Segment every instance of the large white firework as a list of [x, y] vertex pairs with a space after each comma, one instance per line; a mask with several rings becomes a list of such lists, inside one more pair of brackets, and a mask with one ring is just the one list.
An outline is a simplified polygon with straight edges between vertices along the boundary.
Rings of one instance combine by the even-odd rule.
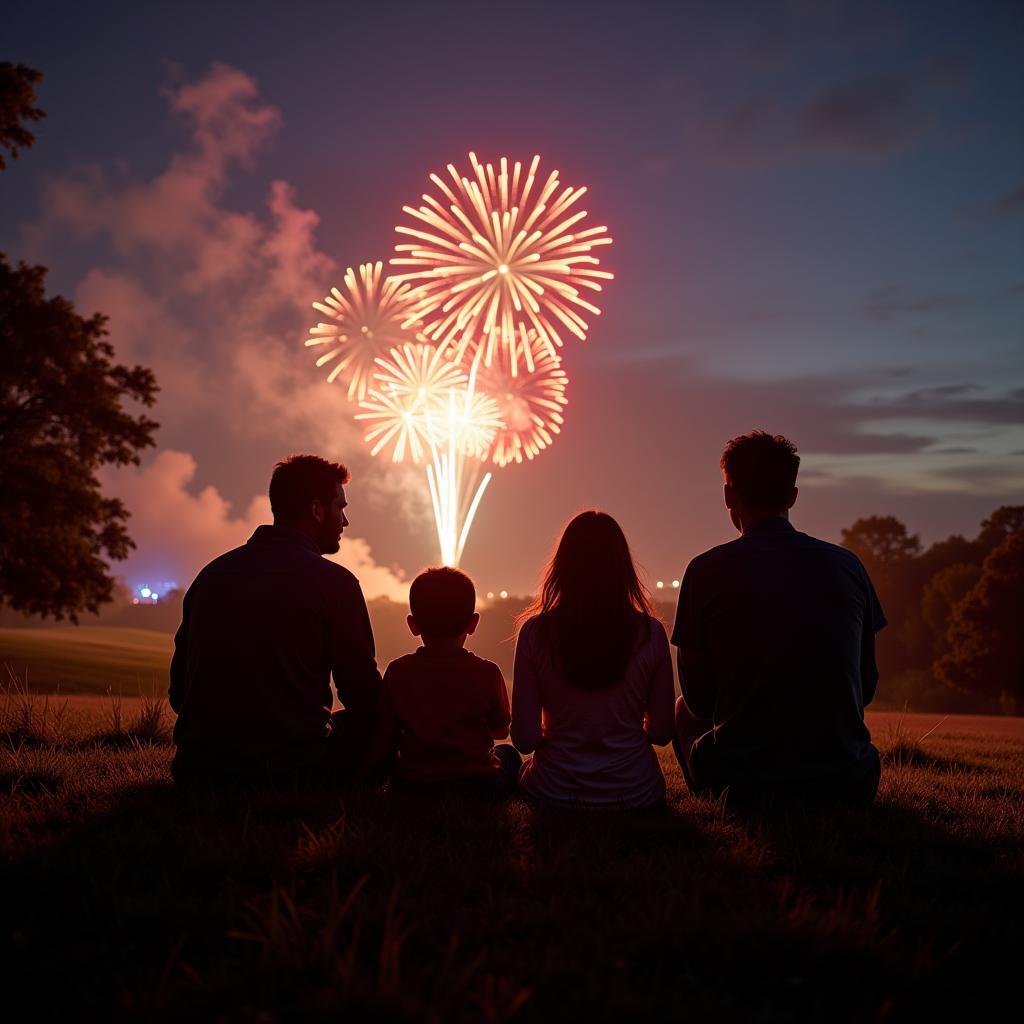
[[535, 156], [524, 174], [523, 163], [502, 157], [496, 169], [470, 153], [471, 175], [463, 176], [449, 163], [450, 183], [434, 173], [430, 177], [441, 197], [423, 193], [423, 206], [402, 208], [416, 223], [396, 226], [396, 232], [413, 240], [397, 244], [391, 266], [410, 268], [391, 279], [412, 286], [407, 327], [422, 319], [422, 330], [431, 340], [454, 345], [460, 357], [469, 345], [482, 350], [484, 365], [491, 365], [500, 349], [508, 351], [511, 373], [518, 374], [523, 356], [522, 344], [527, 332], [534, 332], [539, 343], [553, 354], [562, 346], [564, 331], [584, 341], [589, 327], [583, 313], [600, 314], [600, 309], [583, 294], [601, 292], [601, 281], [613, 279], [593, 253], [596, 248], [612, 243], [605, 226], [579, 227], [588, 211], [572, 210], [587, 188], [561, 187], [557, 170], [550, 173], [543, 184], [537, 184], [539, 157]]
[[359, 406], [361, 410], [354, 418], [371, 424], [365, 436], [374, 456], [391, 444], [393, 461], [402, 462], [407, 450], [414, 462], [419, 462], [437, 442], [439, 426], [448, 414], [449, 392], [464, 390], [468, 377], [461, 367], [447, 357], [444, 349], [423, 343], [407, 344], [389, 350], [388, 355], [376, 357], [372, 383]]

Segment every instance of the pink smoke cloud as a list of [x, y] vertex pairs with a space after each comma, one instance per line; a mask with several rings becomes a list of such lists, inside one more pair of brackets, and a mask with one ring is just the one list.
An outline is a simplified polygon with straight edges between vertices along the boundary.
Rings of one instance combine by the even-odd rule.
[[[174, 573], [179, 584], [186, 587], [201, 567], [218, 555], [245, 542], [257, 526], [273, 521], [267, 495], [255, 495], [238, 514], [213, 485], [192, 493], [189, 489], [197, 471], [196, 459], [189, 453], [164, 449], [146, 468], [106, 470], [102, 476], [106, 492], [123, 500], [131, 513], [129, 530], [138, 547], [126, 563], [115, 565], [115, 571], [130, 578], [155, 578], [157, 573]], [[399, 602], [407, 600], [409, 584], [399, 570], [377, 564], [365, 539], [343, 536], [339, 553], [329, 557], [357, 575], [366, 598], [386, 597]]]

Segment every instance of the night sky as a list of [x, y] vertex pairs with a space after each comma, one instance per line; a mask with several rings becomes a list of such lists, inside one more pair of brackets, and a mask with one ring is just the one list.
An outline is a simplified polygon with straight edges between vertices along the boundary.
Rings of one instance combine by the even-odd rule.
[[105, 312], [120, 359], [152, 366], [160, 384], [158, 446], [137, 470], [105, 474], [107, 489], [128, 501], [138, 551], [115, 570], [133, 584], [150, 578], [189, 582], [202, 563], [268, 519], [264, 493], [273, 461], [293, 451], [316, 451], [350, 464], [350, 530], [341, 554], [373, 597], [438, 557], [422, 472], [370, 459], [340, 387], [327, 385], [301, 341], [319, 317], [311, 308], [351, 265], [390, 256], [403, 203], [417, 203], [430, 171], [506, 156], [559, 169], [565, 184], [588, 184], [589, 224], [607, 224], [616, 242], [601, 257], [614, 274], [587, 340], [564, 350], [570, 397], [563, 434], [531, 464], [497, 471], [462, 559], [482, 590], [530, 591], [563, 522], [582, 507], [601, 507], [619, 519], [650, 579], [677, 577], [694, 553], [731, 537], [716, 461], [727, 438], [757, 426], [791, 436], [803, 458], [795, 525], [830, 540], [860, 515], [895, 513], [927, 542], [957, 531], [970, 535], [997, 504], [1024, 501], [1024, 15], [1020, 3], [486, 4], [58, 4], [7, 2], [0, 57], [43, 70], [37, 140], [0, 178], [0, 249], [50, 267], [50, 288], [73, 298], [82, 313]]

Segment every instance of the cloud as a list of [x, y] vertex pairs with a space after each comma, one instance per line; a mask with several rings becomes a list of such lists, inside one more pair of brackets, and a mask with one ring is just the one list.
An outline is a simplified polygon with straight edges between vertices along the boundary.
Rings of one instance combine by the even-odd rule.
[[1024, 387], [994, 393], [969, 384], [958, 384], [917, 389], [893, 396], [877, 399], [861, 408], [883, 413], [887, 419], [936, 419], [948, 424], [960, 422], [1017, 425], [1024, 425]]
[[189, 141], [152, 180], [137, 181], [93, 167], [48, 183], [41, 220], [25, 228], [26, 239], [35, 253], [47, 253], [69, 237], [89, 244], [91, 253], [105, 242], [111, 254], [108, 265], [94, 268], [80, 283], [74, 298], [86, 310], [99, 309], [109, 315], [111, 336], [119, 357], [153, 367], [162, 391], [157, 411], [167, 444], [192, 449], [198, 441], [188, 430], [219, 419], [221, 436], [293, 438], [305, 447], [358, 446], [358, 432], [340, 412], [334, 391], [316, 374], [300, 343], [312, 316], [309, 305], [339, 277], [338, 264], [316, 246], [317, 213], [298, 206], [292, 186], [281, 180], [271, 182], [263, 211], [241, 212], [227, 208], [223, 200], [234, 168], [248, 165], [281, 123], [280, 112], [260, 98], [256, 80], [237, 69], [215, 63], [203, 79], [167, 91], [169, 107], [188, 127]]
[[[106, 492], [123, 500], [131, 513], [129, 531], [138, 546], [124, 565], [115, 566], [117, 572], [144, 579], [170, 574], [185, 586], [205, 563], [218, 555], [245, 542], [258, 525], [271, 522], [269, 499], [264, 495], [253, 496], [238, 514], [215, 487], [207, 486], [194, 493], [189, 490], [197, 472], [197, 460], [189, 453], [165, 449], [146, 468], [106, 469], [102, 474]], [[356, 573], [366, 598], [385, 597], [404, 603], [409, 587], [400, 570], [378, 565], [365, 539], [343, 536], [339, 553], [330, 558]]]
[[960, 54], [947, 53], [936, 56], [911, 69], [888, 74], [832, 80], [797, 100], [775, 89], [752, 93], [712, 119], [705, 127], [713, 154], [727, 163], [756, 165], [808, 156], [882, 158], [907, 149], [930, 136], [956, 141], [943, 127], [942, 94], [961, 87], [968, 67]]
[[[362, 501], [393, 518], [426, 524], [432, 517], [421, 471], [370, 459], [341, 387], [327, 384], [302, 342], [316, 315], [310, 305], [342, 277], [338, 263], [317, 246], [318, 214], [302, 205], [286, 180], [269, 181], [262, 206], [246, 210], [231, 202], [231, 187], [271, 141], [282, 122], [281, 112], [262, 98], [255, 78], [235, 68], [215, 63], [203, 77], [165, 90], [169, 110], [185, 130], [185, 139], [152, 177], [144, 178], [125, 170], [91, 166], [47, 182], [40, 218], [23, 229], [26, 245], [36, 257], [52, 265], [75, 247], [94, 265], [79, 282], [73, 297], [80, 310], [105, 312], [118, 359], [151, 367], [161, 388], [156, 411], [163, 451], [140, 478], [167, 489], [188, 525], [182, 535], [174, 521], [144, 499], [135, 477], [118, 478], [138, 508], [129, 530], [141, 531], [137, 557], [173, 557], [182, 544], [180, 575], [192, 571], [218, 551], [239, 543], [252, 525], [250, 514], [234, 515], [264, 483], [272, 463], [292, 452], [316, 452], [350, 465]], [[395, 589], [392, 572], [375, 565], [364, 542], [351, 541], [345, 551], [377, 593]], [[193, 478], [217, 484], [190, 499]]]
[[871, 156], [888, 154], [906, 147], [920, 137], [930, 125], [931, 119], [919, 104], [913, 83], [907, 78], [891, 76], [833, 84], [815, 97], [804, 107], [799, 116], [798, 138], [808, 148], [839, 153], [852, 153]]
[[879, 323], [886, 322], [905, 316], [944, 310], [963, 304], [966, 300], [947, 292], [935, 292], [927, 294], [913, 294], [896, 285], [890, 285], [868, 291], [864, 299], [862, 309], [867, 316]]
[[1022, 185], [998, 198], [993, 205], [993, 210], [998, 213], [1014, 213], [1020, 210], [1024, 209], [1024, 183]]

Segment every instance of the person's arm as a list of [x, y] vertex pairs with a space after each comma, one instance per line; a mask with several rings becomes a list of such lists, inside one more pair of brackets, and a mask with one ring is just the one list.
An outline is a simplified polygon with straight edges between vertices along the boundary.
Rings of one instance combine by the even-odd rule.
[[672, 638], [672, 642], [677, 648], [677, 661], [681, 692], [686, 706], [693, 716], [709, 721], [713, 719], [716, 696], [716, 687], [713, 672], [695, 605], [692, 563], [683, 575]]
[[389, 683], [389, 675], [387, 671], [381, 684], [373, 734], [363, 761], [362, 775], [372, 775], [375, 769], [392, 758], [399, 748], [401, 735], [401, 724], [396, 711]]
[[381, 687], [381, 678], [376, 664], [374, 639], [365, 601], [357, 581], [352, 577], [345, 580], [342, 594], [335, 603], [331, 634], [331, 668], [338, 696], [347, 710], [357, 715], [371, 715], [376, 707]]
[[873, 586], [865, 570], [865, 580], [867, 592], [867, 600], [862, 628], [860, 667], [863, 707], [871, 703], [875, 695], [879, 676], [875, 651], [875, 634], [888, 624]]
[[675, 716], [674, 712], [675, 692], [670, 651], [668, 642], [662, 623], [651, 619], [650, 627], [653, 632], [654, 660], [645, 724], [645, 728], [649, 741], [656, 745], [665, 745], [672, 741], [675, 730]]
[[507, 689], [499, 667], [494, 664], [494, 679], [492, 691], [492, 703], [488, 713], [487, 724], [491, 737], [496, 740], [508, 739], [511, 716]]
[[511, 724], [511, 737], [514, 746], [523, 754], [533, 753], [540, 744], [542, 737], [540, 682], [536, 669], [532, 648], [532, 627], [530, 621], [524, 625], [517, 640], [514, 661]]
[[187, 682], [188, 642], [189, 624], [191, 608], [191, 587], [184, 597], [182, 607], [182, 620], [174, 636], [174, 649], [170, 666], [170, 677], [168, 693], [168, 702], [171, 708], [176, 714], [180, 712], [184, 702]]

